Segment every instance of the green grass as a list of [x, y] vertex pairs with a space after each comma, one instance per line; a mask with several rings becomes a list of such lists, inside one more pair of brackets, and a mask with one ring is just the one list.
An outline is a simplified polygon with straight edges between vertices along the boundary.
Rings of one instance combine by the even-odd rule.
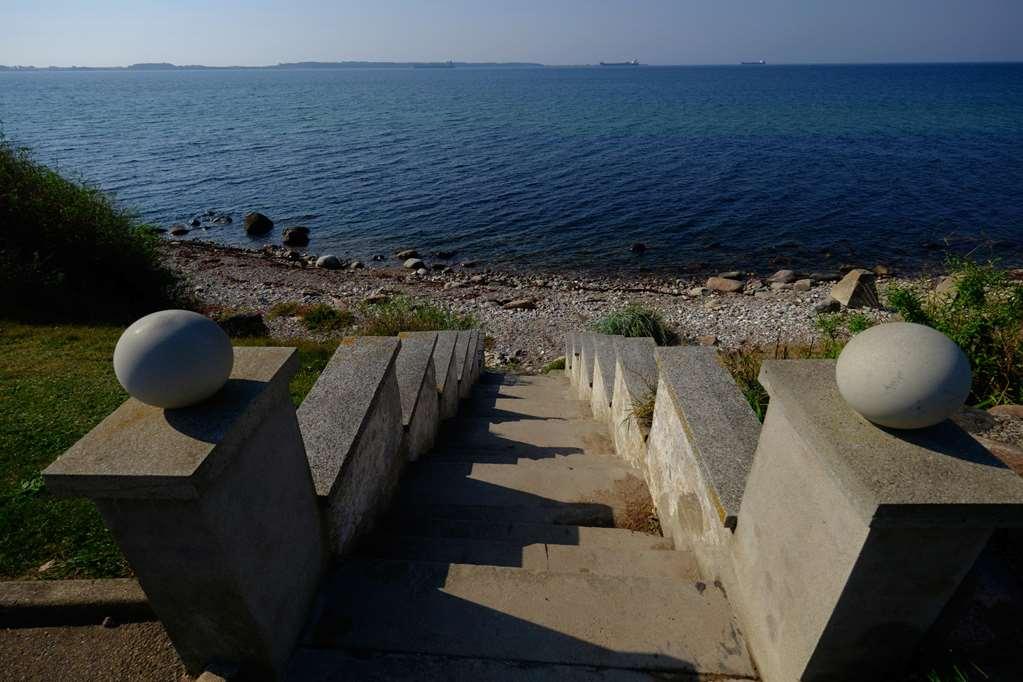
[[133, 214], [114, 204], [110, 198], [94, 188], [63, 178], [60, 174], [34, 161], [26, 150], [15, 148], [0, 136], [0, 293], [0, 317], [26, 320], [129, 321], [160, 308], [179, 306], [177, 279], [161, 262], [157, 247], [160, 239], [148, 226], [141, 224]]
[[[114, 326], [30, 325], [0, 321], [0, 415], [0, 579], [128, 576], [129, 570], [91, 501], [55, 498], [45, 494], [39, 472], [122, 403], [126, 396], [113, 374], [111, 356], [122, 329]], [[299, 348], [300, 370], [290, 384], [292, 400], [299, 405], [337, 345], [300, 343]], [[239, 345], [297, 345], [287, 341], [247, 338], [234, 341]], [[53, 558], [55, 567], [39, 575], [36, 568]]]
[[356, 318], [350, 311], [340, 309], [324, 304], [315, 304], [305, 311], [302, 317], [303, 323], [308, 330], [319, 333], [335, 333], [342, 332], [350, 328]]
[[542, 373], [546, 374], [550, 372], [560, 370], [564, 370], [566, 361], [564, 357], [560, 357], [546, 364], [542, 369]]
[[420, 301], [404, 296], [398, 296], [385, 303], [360, 306], [357, 312], [357, 333], [361, 335], [374, 336], [393, 336], [406, 331], [424, 331], [469, 329], [477, 326], [477, 321], [471, 316], [461, 315], [428, 301]]
[[658, 346], [674, 345], [678, 343], [678, 335], [664, 323], [662, 316], [656, 311], [637, 304], [631, 304], [622, 308], [608, 313], [594, 322], [592, 328], [594, 332], [610, 335], [619, 335], [627, 337], [652, 337]]

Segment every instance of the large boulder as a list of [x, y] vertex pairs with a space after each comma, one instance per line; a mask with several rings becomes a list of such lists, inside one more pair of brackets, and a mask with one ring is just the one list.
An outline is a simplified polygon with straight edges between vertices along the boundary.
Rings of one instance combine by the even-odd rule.
[[881, 308], [880, 299], [876, 287], [876, 276], [873, 272], [863, 269], [854, 269], [847, 274], [832, 288], [829, 296], [844, 307], [853, 308]]
[[257, 212], [253, 212], [246, 215], [244, 219], [246, 232], [251, 235], [262, 235], [267, 233], [273, 228], [274, 224], [267, 216]]
[[305, 246], [309, 244], [309, 228], [302, 226], [288, 227], [284, 231], [282, 237], [283, 244], [289, 246]]
[[341, 261], [337, 256], [330, 254], [326, 254], [319, 257], [315, 262], [316, 267], [326, 269], [340, 269], [343, 265]]
[[407, 249], [396, 252], [395, 257], [399, 260], [406, 260], [419, 257], [418, 251], [415, 249]]
[[744, 286], [743, 282], [731, 279], [719, 277], [710, 277], [705, 284], [707, 289], [724, 293], [735, 293], [741, 291]]
[[787, 284], [795, 282], [797, 280], [797, 276], [795, 272], [791, 270], [780, 270], [766, 279], [770, 283], [778, 283]]
[[425, 264], [421, 259], [415, 258], [409, 258], [405, 260], [403, 265], [405, 269], [416, 270], [423, 269]]

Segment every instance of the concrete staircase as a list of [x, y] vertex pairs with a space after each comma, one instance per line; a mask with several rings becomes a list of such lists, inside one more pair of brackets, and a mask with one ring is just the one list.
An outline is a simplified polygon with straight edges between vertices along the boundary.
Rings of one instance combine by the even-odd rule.
[[627, 529], [640, 526], [650, 513], [649, 494], [640, 474], [616, 456], [605, 426], [592, 419], [589, 404], [576, 400], [565, 378], [485, 375], [457, 417], [446, 424], [434, 451], [408, 467], [388, 519], [353, 557], [338, 563], [326, 580], [316, 612], [291, 663], [289, 675], [294, 680], [622, 680], [669, 679], [754, 679], [754, 669], [722, 588], [701, 581], [694, 558], [663, 537]]

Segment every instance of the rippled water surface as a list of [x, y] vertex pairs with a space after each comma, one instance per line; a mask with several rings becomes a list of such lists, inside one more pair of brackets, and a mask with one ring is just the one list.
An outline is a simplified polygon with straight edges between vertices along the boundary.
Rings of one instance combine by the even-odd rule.
[[[889, 262], [909, 267], [939, 260], [947, 242], [957, 251], [978, 247], [1011, 263], [1023, 263], [1023, 65], [893, 65], [402, 70], [349, 70], [0, 73], [0, 127], [11, 141], [33, 148], [38, 158], [112, 192], [148, 220], [166, 227], [210, 208], [232, 213], [235, 224], [192, 233], [196, 237], [245, 246], [280, 239], [279, 231], [260, 241], [247, 238], [239, 220], [246, 211], [262, 210], [281, 226], [307, 224], [314, 234], [309, 250], [363, 258], [402, 247], [457, 249], [462, 256], [504, 263], [600, 269], [805, 266]], [[650, 247], [643, 257], [628, 252], [636, 240]]]

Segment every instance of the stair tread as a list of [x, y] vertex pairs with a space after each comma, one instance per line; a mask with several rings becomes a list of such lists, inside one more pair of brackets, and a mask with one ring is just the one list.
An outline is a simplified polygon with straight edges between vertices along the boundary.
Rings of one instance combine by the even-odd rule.
[[428, 508], [421, 508], [422, 514], [405, 519], [395, 519], [390, 526], [396, 535], [408, 534], [423, 537], [475, 539], [512, 542], [521, 544], [530, 543], [540, 543], [594, 547], [607, 547], [620, 549], [624, 551], [672, 550], [672, 542], [670, 538], [619, 528], [520, 522], [522, 521], [502, 522], [431, 517]]
[[544, 573], [517, 568], [408, 561], [355, 559], [341, 563], [325, 582], [324, 604], [305, 642], [305, 647], [346, 649], [353, 651], [391, 651], [622, 668], [750, 676], [754, 673], [743, 638], [734, 622], [727, 600], [719, 590], [701, 583], [659, 578], [611, 576], [575, 573]]
[[578, 572], [608, 575], [660, 577], [684, 580], [696, 580], [700, 577], [695, 558], [689, 552], [626, 549], [608, 546], [585, 546], [535, 542], [522, 542], [408, 535], [395, 536], [387, 535], [365, 544], [358, 553], [363, 557], [437, 562], [452, 564], [465, 564], [515, 567], [548, 572]]

